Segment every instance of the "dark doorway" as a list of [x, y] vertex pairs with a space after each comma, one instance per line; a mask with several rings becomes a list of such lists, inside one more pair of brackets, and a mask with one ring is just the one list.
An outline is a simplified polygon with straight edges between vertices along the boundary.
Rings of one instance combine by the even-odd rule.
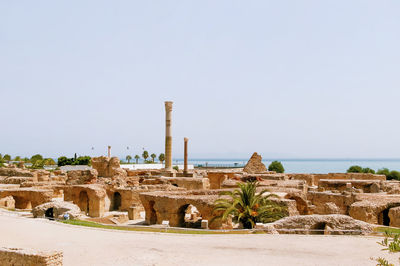
[[50, 219], [54, 219], [54, 209], [52, 208], [48, 208], [50, 209], [47, 209], [45, 213], [45, 217]]
[[310, 229], [310, 234], [322, 234], [322, 236], [325, 232], [326, 224], [325, 222], [321, 222], [314, 225], [314, 226], [310, 228], [311, 230]]
[[379, 214], [378, 219], [378, 223], [382, 225], [389, 226], [390, 224], [390, 219], [388, 213], [389, 215], [389, 208], [384, 210]]
[[89, 199], [88, 195], [86, 191], [81, 191], [79, 195], [79, 203], [78, 205], [83, 212], [87, 215], [89, 214]]
[[115, 192], [113, 196], [113, 209], [114, 211], [118, 211], [121, 206], [121, 194], [119, 192]]

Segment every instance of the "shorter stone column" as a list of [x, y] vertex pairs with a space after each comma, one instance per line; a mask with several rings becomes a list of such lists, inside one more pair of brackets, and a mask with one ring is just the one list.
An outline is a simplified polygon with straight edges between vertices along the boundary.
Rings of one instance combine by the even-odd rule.
[[108, 146], [108, 158], [111, 158], [111, 146]]
[[183, 174], [186, 175], [187, 175], [188, 171], [188, 140], [189, 140], [188, 138], [184, 138], [184, 169]]

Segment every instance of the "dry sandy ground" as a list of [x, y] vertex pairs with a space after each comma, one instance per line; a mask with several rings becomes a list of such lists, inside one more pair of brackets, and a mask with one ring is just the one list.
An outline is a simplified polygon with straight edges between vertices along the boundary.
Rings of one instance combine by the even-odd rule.
[[292, 235], [192, 235], [134, 232], [106, 230], [67, 225], [56, 222], [38, 219], [15, 217], [0, 211], [0, 246], [11, 247], [25, 247], [48, 250], [62, 250], [64, 254], [64, 265], [375, 265], [369, 258], [373, 256], [382, 256], [396, 258], [397, 256], [390, 256], [380, 250], [380, 247], [375, 243], [381, 238], [373, 237], [349, 236], [314, 236]]

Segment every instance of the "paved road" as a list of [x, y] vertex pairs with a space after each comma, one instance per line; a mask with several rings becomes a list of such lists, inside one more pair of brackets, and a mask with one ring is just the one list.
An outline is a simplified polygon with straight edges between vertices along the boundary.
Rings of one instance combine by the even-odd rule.
[[[380, 238], [372, 237], [350, 236], [314, 236], [292, 235], [193, 235], [132, 232], [97, 229], [67, 225], [47, 220], [17, 217], [10, 216], [0, 212], [0, 246], [13, 247], [24, 247], [51, 250], [62, 250], [64, 254], [64, 265], [375, 265], [369, 258], [373, 256], [382, 256], [389, 257], [386, 253], [382, 252], [376, 242]], [[392, 259], [398, 257], [391, 255]]]

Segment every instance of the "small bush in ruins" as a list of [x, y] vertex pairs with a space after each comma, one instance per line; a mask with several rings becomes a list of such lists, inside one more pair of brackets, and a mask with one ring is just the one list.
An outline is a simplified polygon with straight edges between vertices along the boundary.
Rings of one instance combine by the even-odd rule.
[[360, 166], [356, 165], [349, 167], [349, 170], [348, 168], [347, 173], [368, 173], [375, 174], [375, 170], [372, 169], [367, 167], [368, 168], [364, 168]]
[[387, 180], [400, 180], [400, 172], [396, 171], [391, 171], [387, 168], [382, 168], [377, 171], [377, 174], [385, 175]]
[[221, 219], [225, 222], [228, 218], [232, 217], [233, 221], [242, 224], [245, 229], [252, 229], [257, 222], [272, 222], [281, 218], [284, 217], [287, 212], [286, 207], [280, 205], [270, 200], [269, 197], [277, 197], [273, 194], [265, 195], [268, 191], [264, 190], [257, 194], [256, 191], [258, 184], [257, 182], [248, 182], [243, 184], [238, 184], [239, 188], [232, 191], [225, 191], [220, 193], [220, 196], [228, 196], [228, 198], [223, 197], [216, 200], [215, 202], [214, 213], [220, 213], [212, 220]]
[[284, 173], [284, 168], [281, 162], [277, 161], [273, 161], [268, 167], [269, 172], [270, 171], [274, 171], [278, 173]]

